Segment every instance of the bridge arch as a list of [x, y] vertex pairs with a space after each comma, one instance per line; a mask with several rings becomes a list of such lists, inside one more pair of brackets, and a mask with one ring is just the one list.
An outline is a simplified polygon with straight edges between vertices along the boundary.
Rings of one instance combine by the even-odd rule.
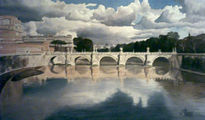
[[135, 56], [134, 56], [127, 58], [127, 60], [125, 61], [125, 65], [143, 65], [144, 63], [143, 59], [139, 57]]
[[52, 58], [51, 56], [49, 63], [51, 63], [52, 65], [56, 64], [54, 62], [54, 60], [56, 57], [57, 56], [53, 56]]
[[112, 56], [104, 56], [100, 58], [99, 61], [99, 65], [117, 65], [118, 63], [118, 59]]
[[76, 57], [74, 61], [75, 63], [75, 65], [91, 65], [91, 61], [90, 58], [83, 56], [79, 56], [77, 57]]
[[152, 66], [166, 66], [170, 65], [170, 62], [168, 57], [164, 56], [158, 56], [160, 57], [155, 57], [157, 58], [153, 59]]
[[61, 64], [65, 64], [65, 60], [66, 60], [64, 56], [52, 56], [49, 61], [49, 63], [53, 64], [51, 65]]

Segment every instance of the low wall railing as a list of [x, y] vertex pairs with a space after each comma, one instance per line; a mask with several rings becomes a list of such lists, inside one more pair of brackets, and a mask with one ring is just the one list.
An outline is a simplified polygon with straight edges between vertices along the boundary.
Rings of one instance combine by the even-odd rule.
[[43, 52], [30, 52], [24, 53], [26, 52], [21, 53], [17, 53], [1, 54], [0, 52], [0, 57], [7, 56], [26, 56], [41, 55], [67, 55], [65, 54], [70, 55], [89, 55], [93, 54], [98, 55], [114, 55], [118, 54], [127, 55], [177, 55], [192, 56], [205, 56], [205, 53], [184, 53], [168, 52], [50, 52], [47, 51]]

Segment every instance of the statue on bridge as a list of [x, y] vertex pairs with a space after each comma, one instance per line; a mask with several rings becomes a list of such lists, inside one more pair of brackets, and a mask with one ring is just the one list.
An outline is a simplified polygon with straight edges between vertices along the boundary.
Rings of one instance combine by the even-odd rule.
[[123, 47], [120, 47], [120, 53], [123, 53]]
[[148, 46], [147, 48], [147, 52], [149, 53], [150, 52], [150, 48]]

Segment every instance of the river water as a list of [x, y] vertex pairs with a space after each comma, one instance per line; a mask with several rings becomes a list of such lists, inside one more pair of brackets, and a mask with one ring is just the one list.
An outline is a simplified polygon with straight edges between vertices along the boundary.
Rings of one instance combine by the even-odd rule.
[[1, 119], [4, 120], [205, 120], [205, 77], [189, 73], [186, 73], [166, 67], [146, 67], [133, 65], [124, 67], [108, 66], [95, 67], [85, 66], [66, 67], [64, 66], [48, 66], [41, 68], [36, 71], [24, 71], [13, 77], [8, 80], [3, 89], [1, 95]]

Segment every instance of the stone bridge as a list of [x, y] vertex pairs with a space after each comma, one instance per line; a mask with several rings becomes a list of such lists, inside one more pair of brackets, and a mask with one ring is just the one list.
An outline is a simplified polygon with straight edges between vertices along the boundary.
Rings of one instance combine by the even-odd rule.
[[[87, 60], [88, 64], [94, 66], [100, 66], [104, 58], [109, 58], [115, 61], [116, 65], [122, 66], [126, 65], [129, 60], [133, 58], [143, 65], [147, 65], [152, 66], [155, 62], [159, 60], [159, 58], [162, 58], [168, 61], [173, 68], [180, 68], [183, 56], [199, 57], [204, 57], [205, 53], [177, 53], [176, 51], [172, 52], [122, 52], [122, 50], [119, 52], [99, 52], [95, 51], [91, 52], [71, 52], [67, 53], [61, 52], [55, 52], [51, 53], [51, 52], [31, 53], [5, 54], [0, 54], [0, 57], [11, 57], [12, 60], [15, 61], [12, 57], [12, 56], [21, 58], [22, 59], [26, 60], [26, 64], [22, 67], [26, 67], [46, 66], [50, 64], [62, 64], [71, 65], [73, 66], [77, 64], [78, 59], [83, 59]], [[3, 72], [7, 72], [12, 70], [15, 68], [11, 68]], [[20, 60], [19, 63], [21, 63]]]
[[137, 53], [133, 52], [84, 52], [80, 53], [76, 52], [77, 53], [51, 53], [45, 54], [47, 60], [46, 61], [51, 63], [54, 64], [60, 64], [75, 65], [77, 64], [77, 60], [79, 59], [83, 59], [87, 60], [90, 65], [97, 66], [101, 65], [102, 62], [104, 58], [109, 58], [115, 61], [116, 65], [125, 66], [130, 59], [134, 59], [138, 61], [140, 65], [141, 64], [144, 65], [148, 65], [152, 66], [155, 61], [159, 59], [157, 58], [163, 58], [167, 60], [171, 63], [175, 62], [176, 63], [181, 64], [181, 59], [177, 60], [177, 53], [175, 52], [166, 52], [168, 53], [162, 52], [143, 52]]

